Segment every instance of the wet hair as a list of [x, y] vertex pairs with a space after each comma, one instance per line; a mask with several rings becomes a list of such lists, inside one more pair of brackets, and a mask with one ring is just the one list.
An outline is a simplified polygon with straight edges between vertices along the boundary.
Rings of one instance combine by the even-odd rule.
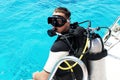
[[58, 12], [63, 13], [65, 14], [66, 18], [70, 18], [71, 14], [71, 13], [67, 8], [63, 7], [59, 7], [55, 9], [54, 12]]

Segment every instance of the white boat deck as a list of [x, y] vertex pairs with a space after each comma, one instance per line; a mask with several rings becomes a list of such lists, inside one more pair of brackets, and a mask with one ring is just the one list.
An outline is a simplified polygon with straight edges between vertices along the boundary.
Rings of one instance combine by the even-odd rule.
[[120, 80], [120, 42], [110, 50], [107, 52], [109, 53], [107, 57], [106, 56], [105, 60], [106, 74], [107, 80]]
[[107, 80], [120, 80], [120, 16], [116, 21], [111, 28], [112, 32], [110, 38], [106, 41], [105, 46], [105, 47], [108, 51], [108, 55], [105, 59], [105, 64], [106, 72]]

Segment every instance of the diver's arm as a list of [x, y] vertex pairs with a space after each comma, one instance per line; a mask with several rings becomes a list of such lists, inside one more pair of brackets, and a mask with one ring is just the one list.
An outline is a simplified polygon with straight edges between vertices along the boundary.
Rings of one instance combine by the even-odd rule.
[[68, 55], [70, 53], [67, 51], [65, 51], [53, 52], [51, 50], [47, 61], [44, 67], [44, 70], [40, 72], [37, 72], [33, 73], [33, 80], [48, 80], [48, 78], [55, 65], [57, 62], [58, 61], [63, 57]]
[[44, 67], [44, 70], [49, 73], [51, 73], [56, 63], [63, 57], [68, 55], [70, 53], [67, 51], [65, 51], [53, 52], [51, 50], [47, 61]]

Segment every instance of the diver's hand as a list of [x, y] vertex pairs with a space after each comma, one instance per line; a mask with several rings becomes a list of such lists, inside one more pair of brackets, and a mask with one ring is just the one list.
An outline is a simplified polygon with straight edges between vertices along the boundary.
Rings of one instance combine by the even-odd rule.
[[50, 74], [44, 71], [38, 72], [39, 71], [33, 73], [33, 80], [48, 80], [49, 75]]

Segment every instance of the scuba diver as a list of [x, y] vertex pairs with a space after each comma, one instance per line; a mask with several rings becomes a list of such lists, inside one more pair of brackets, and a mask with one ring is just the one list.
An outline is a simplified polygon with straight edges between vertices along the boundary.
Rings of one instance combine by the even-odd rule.
[[[52, 29], [48, 30], [48, 35], [52, 37], [58, 34], [58, 36], [54, 43], [53, 44], [50, 51], [48, 59], [42, 71], [41, 72], [37, 72], [33, 73], [33, 80], [48, 80], [49, 77], [55, 65], [62, 57], [69, 56], [69, 55], [72, 56], [79, 57], [82, 53], [84, 47], [86, 43], [87, 36], [87, 32], [89, 32], [84, 28], [79, 26], [78, 23], [71, 24], [70, 21], [71, 12], [66, 8], [64, 7], [59, 7], [55, 9], [52, 16], [50, 17], [48, 17], [48, 24], [51, 24], [53, 26]], [[103, 44], [102, 44], [99, 39], [99, 43], [97, 47], [95, 46], [94, 48], [90, 47], [91, 48], [90, 52], [86, 52], [82, 58], [81, 60], [82, 60], [87, 67], [89, 74], [90, 72], [89, 60], [97, 60], [102, 58], [106, 56], [107, 55], [107, 51], [104, 49]], [[71, 74], [70, 70], [65, 70], [58, 69], [53, 79], [54, 80], [73, 80], [73, 76], [74, 78], [74, 80], [82, 80], [82, 71], [80, 67], [79, 69], [77, 65], [73, 68], [74, 72], [74, 73]], [[63, 63], [60, 65], [66, 67], [66, 65], [67, 64]], [[96, 34], [95, 33], [93, 38], [97, 36], [98, 37], [100, 36]], [[70, 62], [70, 64], [73, 64], [73, 62]], [[95, 42], [91, 43], [92, 44]], [[93, 49], [96, 48], [95, 50]], [[92, 54], [89, 54], [90, 53]], [[94, 53], [96, 54], [93, 54]]]

